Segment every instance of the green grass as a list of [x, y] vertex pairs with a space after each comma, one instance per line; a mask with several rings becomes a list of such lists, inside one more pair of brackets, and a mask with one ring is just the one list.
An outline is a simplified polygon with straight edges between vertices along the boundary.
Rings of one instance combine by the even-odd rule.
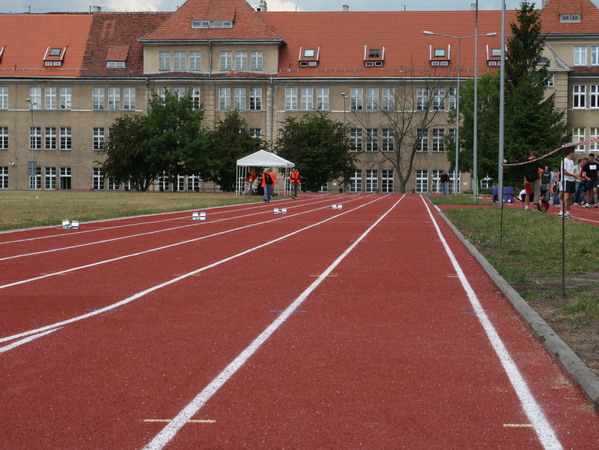
[[[468, 205], [475, 204], [473, 201], [473, 194], [458, 194], [456, 195], [450, 194], [446, 196], [440, 195], [429, 195], [429, 197], [434, 204], [440, 205], [444, 205], [448, 204], [453, 205]], [[487, 203], [478, 198], [476, 204], [487, 204]]]
[[0, 195], [0, 230], [60, 224], [64, 218], [86, 221], [173, 211], [180, 211], [251, 202], [262, 201], [260, 196], [238, 196], [228, 193], [150, 193], [128, 192], [83, 192], [39, 191], [2, 191]]

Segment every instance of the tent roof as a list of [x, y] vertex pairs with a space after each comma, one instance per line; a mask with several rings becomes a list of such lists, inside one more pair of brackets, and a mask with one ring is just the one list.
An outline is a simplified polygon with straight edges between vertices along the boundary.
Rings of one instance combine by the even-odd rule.
[[295, 164], [273, 153], [268, 152], [264, 150], [259, 150], [259, 151], [238, 160], [237, 163], [238, 166], [250, 167], [283, 167], [287, 168], [294, 167]]

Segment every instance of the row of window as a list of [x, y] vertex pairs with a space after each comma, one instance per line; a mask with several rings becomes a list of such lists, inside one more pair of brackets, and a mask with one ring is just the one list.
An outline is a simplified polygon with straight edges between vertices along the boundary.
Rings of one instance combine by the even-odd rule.
[[[43, 167], [44, 179], [44, 189], [53, 190], [60, 186], [60, 190], [70, 190], [71, 188], [72, 172], [70, 167], [60, 167], [58, 172], [56, 167]], [[42, 167], [37, 166], [35, 175], [29, 175], [29, 189], [38, 190], [42, 188]], [[0, 188], [4, 189], [8, 189], [8, 167], [0, 167]]]
[[[591, 46], [589, 52], [589, 47], [585, 46], [574, 46], [574, 66], [588, 66], [589, 64], [594, 66], [599, 64], [599, 46]], [[590, 60], [588, 59], [590, 55]]]
[[[262, 71], [264, 64], [264, 57], [262, 51], [221, 51], [219, 56], [220, 62], [220, 71]], [[172, 52], [168, 51], [159, 51], [159, 71], [166, 71], [182, 72], [191, 71], [202, 71], [202, 51], [176, 51]]]
[[599, 109], [599, 85], [573, 85], [572, 89], [572, 107], [575, 109]]
[[[572, 141], [575, 142], [583, 141], [587, 139], [599, 138], [599, 127], [589, 127], [588, 129], [583, 127], [576, 127], [572, 129]], [[599, 151], [599, 142], [595, 142], [589, 144], [575, 147], [575, 151], [579, 151], [582, 152], [587, 150], [586, 148], [587, 146], [589, 151]]]

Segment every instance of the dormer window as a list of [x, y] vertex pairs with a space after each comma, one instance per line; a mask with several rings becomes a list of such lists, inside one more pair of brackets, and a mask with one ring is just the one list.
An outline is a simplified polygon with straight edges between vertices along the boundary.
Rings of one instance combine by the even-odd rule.
[[46, 51], [43, 60], [44, 62], [44, 66], [49, 67], [61, 67], [67, 50], [67, 47], [62, 48], [58, 47], [48, 47]]
[[3, 45], [1, 48], [0, 46], [0, 63], [2, 60], [2, 58], [5, 48]]
[[385, 47], [370, 47], [366, 44], [364, 47], [364, 63], [365, 67], [383, 67], [384, 63]]
[[447, 49], [443, 48], [434, 48], [431, 44], [429, 47], [429, 55], [430, 63], [432, 67], [448, 67], [450, 59], [450, 46], [448, 45]]
[[192, 20], [192, 28], [199, 29], [224, 28], [233, 28], [233, 20]]
[[113, 46], [109, 47], [106, 56], [106, 68], [113, 69], [121, 69], [126, 68], [126, 61], [128, 56], [129, 50], [128, 44], [123, 46]]
[[445, 58], [446, 56], [446, 50], [444, 49], [434, 49], [434, 57], [437, 58]]
[[298, 58], [299, 66], [302, 67], [317, 67], [319, 62], [320, 52], [320, 47], [315, 48], [311, 47], [306, 48], [300, 47]]
[[579, 14], [560, 14], [560, 23], [580, 23], [581, 21], [581, 15]]

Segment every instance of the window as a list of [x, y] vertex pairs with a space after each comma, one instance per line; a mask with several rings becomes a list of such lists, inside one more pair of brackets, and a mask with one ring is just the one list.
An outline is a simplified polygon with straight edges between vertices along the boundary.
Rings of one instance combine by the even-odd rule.
[[553, 88], [555, 85], [555, 78], [554, 74], [548, 74], [548, 76], [546, 82], [546, 87], [549, 88]]
[[366, 170], [366, 192], [375, 192], [378, 188], [378, 171], [375, 169], [368, 169], [370, 170]]
[[231, 98], [230, 89], [228, 88], [220, 88], [219, 91], [219, 110], [223, 111], [228, 110], [231, 108]]
[[105, 109], [105, 89], [103, 88], [93, 88], [92, 93], [92, 106], [94, 110], [101, 110]]
[[[573, 142], [577, 142], [585, 140], [585, 128], [581, 127], [577, 127], [572, 129], [572, 136]], [[575, 151], [580, 151], [584, 153], [585, 149], [584, 145], [580, 145], [575, 147]]]
[[262, 130], [259, 128], [251, 128], [250, 127], [249, 132], [250, 137], [254, 138], [259, 139], [262, 137]]
[[313, 49], [305, 49], [304, 52], [303, 56], [306, 58], [313, 58], [315, 55], [315, 50]]
[[104, 148], [105, 136], [105, 129], [103, 128], [93, 128], [93, 133], [92, 146], [93, 150], [98, 151], [102, 150]]
[[352, 128], [350, 132], [351, 150], [352, 151], [362, 151], [363, 140], [362, 135], [362, 129], [360, 128]]
[[432, 170], [432, 177], [431, 192], [435, 192], [439, 193], [441, 189], [440, 188], [440, 177], [443, 172], [442, 170]]
[[8, 109], [8, 99], [9, 101], [8, 92], [8, 87], [0, 87], [0, 109]]
[[437, 88], [433, 89], [433, 109], [438, 110], [444, 110], [445, 108], [445, 89], [443, 88]]
[[383, 169], [381, 175], [381, 189], [383, 193], [392, 193], [394, 190], [394, 174], [392, 169]]
[[244, 88], [234, 88], [234, 109], [241, 110], [245, 110], [246, 108], [246, 89]]
[[418, 129], [417, 132], [417, 142], [416, 144], [417, 148], [417, 152], [428, 152], [429, 136], [428, 129]]
[[157, 91], [157, 94], [159, 98], [163, 101], [165, 100], [168, 93], [168, 88], [166, 87], [159, 87]]
[[61, 127], [60, 132], [60, 149], [63, 150], [71, 150], [72, 148], [72, 135], [71, 128], [69, 127]]
[[30, 137], [29, 141], [30, 141], [29, 149], [32, 150], [40, 150], [41, 148], [41, 127], [30, 127]]
[[317, 88], [317, 110], [326, 111], [330, 110], [329, 109], [329, 88]]
[[57, 132], [56, 127], [46, 127], [45, 130], [45, 149], [48, 150], [56, 150], [57, 148]]
[[8, 189], [8, 167], [6, 166], [0, 166], [0, 189]]
[[444, 146], [444, 129], [432, 129], [432, 151], [435, 152], [443, 152], [445, 151]]
[[236, 52], [236, 59], [235, 66], [237, 71], [241, 71], [249, 69], [248, 68], [248, 53], [246, 52]]
[[2, 126], [0, 126], [0, 150], [7, 150], [8, 148], [8, 127]]
[[485, 176], [485, 177], [481, 179], [481, 189], [492, 189], [494, 180], [488, 175]]
[[586, 85], [573, 85], [573, 98], [572, 107], [576, 109], [581, 109], [586, 107]]
[[306, 111], [310, 111], [314, 109], [314, 92], [313, 88], [302, 88], [301, 91], [301, 108], [299, 109]]
[[29, 176], [29, 188], [37, 190], [41, 189], [41, 167], [37, 166], [35, 170], [35, 174]]
[[121, 102], [120, 93], [120, 88], [109, 88], [108, 91], [108, 109], [111, 110], [119, 110], [120, 108], [120, 100]]
[[45, 167], [45, 174], [44, 178], [45, 184], [44, 186], [46, 190], [52, 190], [56, 189], [56, 186], [57, 172], [55, 167]]
[[353, 111], [359, 111], [363, 109], [363, 89], [361, 88], [351, 88], [350, 91], [350, 109]]
[[124, 88], [123, 91], [123, 109], [126, 110], [135, 110], [136, 108], [136, 89], [134, 88]]
[[191, 98], [193, 105], [193, 109], [197, 110], [201, 108], [201, 92], [199, 87], [195, 87], [191, 89]]
[[190, 51], [189, 54], [189, 70], [192, 71], [200, 71], [201, 69], [201, 52], [197, 51]]
[[249, 99], [249, 109], [257, 111], [262, 110], [262, 88], [250, 88]]
[[93, 168], [93, 172], [92, 176], [93, 180], [92, 188], [95, 190], [103, 190], [104, 188], [104, 177], [100, 169], [98, 168]]
[[361, 192], [362, 190], [362, 174], [361, 170], [356, 170], [350, 177], [350, 192]]
[[416, 173], [416, 193], [427, 193], [428, 191], [428, 170], [417, 170]]
[[63, 190], [70, 190], [71, 188], [71, 180], [72, 172], [70, 167], [61, 167], [60, 174], [60, 189]]
[[186, 52], [183, 52], [178, 51], [174, 52], [174, 71], [177, 72], [182, 72], [186, 71]]
[[368, 58], [373, 59], [380, 58], [381, 56], [381, 50], [379, 49], [369, 49], [368, 56]]
[[162, 71], [170, 71], [170, 52], [166, 51], [160, 51], [159, 54], [159, 70]]
[[260, 71], [264, 70], [263, 69], [263, 52], [261, 51], [254, 51], [252, 52], [251, 53], [251, 70]]
[[29, 97], [30, 107], [33, 109], [41, 109], [42, 105], [41, 100], [41, 87], [31, 87], [29, 90]]
[[599, 65], [599, 46], [592, 46], [591, 49], [591, 65], [596, 66], [594, 65]]
[[182, 87], [173, 87], [172, 90], [173, 95], [178, 99], [176, 100], [180, 100], [186, 96], [186, 88]]
[[[590, 139], [594, 139], [599, 137], [599, 127], [591, 127], [589, 137]], [[594, 142], [590, 144], [589, 145], [589, 150], [591, 151], [595, 151], [599, 150], [599, 142]]]
[[599, 108], [599, 85], [591, 85], [590, 87], [589, 100], [589, 108], [595, 109]]
[[426, 88], [417, 88], [416, 91], [416, 109], [420, 111], [429, 109], [428, 108], [428, 89]]
[[382, 91], [382, 109], [385, 111], [394, 111], [395, 109], [395, 89], [393, 88], [383, 88]]
[[369, 152], [373, 152], [378, 150], [378, 129], [367, 129], [367, 134], [366, 151]]
[[119, 190], [119, 183], [117, 183], [114, 177], [109, 177], [108, 180], [108, 189], [111, 190]]
[[57, 91], [55, 87], [48, 87], [46, 88], [45, 89], [45, 108], [50, 110], [57, 109]]
[[72, 107], [72, 88], [68, 87], [61, 87], [60, 90], [60, 108], [63, 109], [71, 109]]
[[285, 91], [285, 110], [289, 111], [292, 110], [297, 110], [298, 108], [298, 89], [296, 88], [286, 88]]
[[199, 176], [195, 175], [190, 175], [188, 176], [187, 177], [187, 190], [190, 191], [199, 191], [201, 186], [201, 179]]
[[369, 111], [378, 110], [379, 98], [379, 89], [377, 88], [367, 88], [366, 91], [366, 110], [371, 110]]
[[382, 151], [385, 152], [390, 152], [394, 151], [394, 129], [382, 129]]
[[434, 49], [434, 57], [438, 57], [443, 58], [446, 56], [446, 50], [444, 49]]
[[449, 89], [449, 97], [448, 95], [449, 101], [449, 110], [455, 110], [457, 106], [457, 88], [453, 87]]
[[582, 66], [587, 65], [587, 47], [576, 46], [575, 48], [574, 46], [574, 65]]
[[232, 52], [230, 51], [221, 51], [220, 54], [220, 70], [223, 71], [231, 71], [232, 69]]

